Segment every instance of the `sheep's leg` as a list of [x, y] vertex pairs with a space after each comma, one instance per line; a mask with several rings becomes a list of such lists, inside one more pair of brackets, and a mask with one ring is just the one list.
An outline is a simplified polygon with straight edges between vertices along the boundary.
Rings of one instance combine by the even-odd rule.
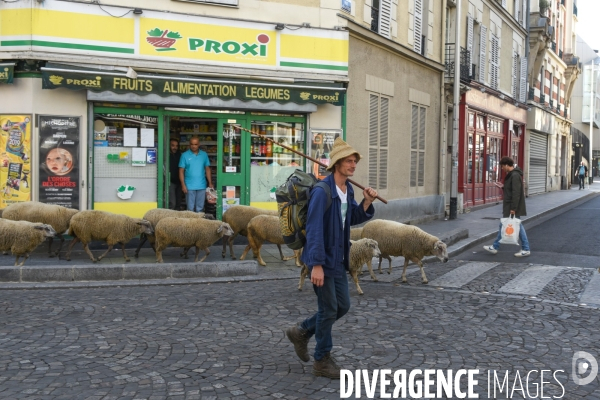
[[18, 266], [23, 266], [25, 262], [29, 257], [29, 253], [25, 253], [23, 260]]
[[300, 292], [303, 288], [305, 279], [308, 275], [308, 268], [303, 263], [300, 273], [300, 278], [298, 288], [298, 289]]
[[230, 255], [232, 259], [236, 259], [233, 246], [234, 239], [238, 234], [238, 232], [235, 233], [235, 234], [230, 237], [229, 238], [227, 241], [229, 245], [230, 251]]
[[162, 250], [167, 247], [165, 245], [164, 247], [157, 244], [156, 245], [156, 255], [157, 263], [163, 263]]
[[[279, 251], [281, 259], [285, 261], [285, 258], [282, 251], [281, 245], [277, 244], [277, 247]], [[290, 259], [289, 257], [288, 260]]]
[[[368, 270], [373, 281], [378, 281], [378, 280], [375, 275], [373, 271], [372, 264], [372, 260], [368, 260], [367, 263]], [[361, 271], [361, 275], [362, 273], [362, 266], [360, 267]]]
[[134, 255], [135, 259], [139, 257], [139, 253], [142, 247], [145, 243], [147, 241], [147, 237], [145, 233], [142, 233], [140, 236], [140, 241]]
[[100, 257], [99, 256], [97, 260], [99, 261], [103, 259], [113, 248], [113, 246], [114, 245], [110, 244], [109, 243], [108, 248]]
[[18, 262], [21, 256], [20, 255], [16, 255], [16, 258], [14, 266], [18, 266]]
[[251, 247], [250, 245], [251, 244], [247, 245], [241, 257], [240, 256], [240, 260], [244, 260], [247, 254]]
[[407, 283], [406, 273], [409, 262], [409, 259], [407, 258], [405, 258], [405, 261], [402, 276], [402, 283]]
[[392, 270], [392, 260], [390, 256], [387, 256], [387, 258], [389, 262], [389, 267], [388, 274], [391, 274]]
[[378, 270], [379, 274], [382, 274], [382, 270], [381, 266], [382, 262], [384, 256], [382, 255], [379, 256], [379, 261]]
[[[358, 291], [359, 295], [363, 295], [363, 292], [359, 284], [358, 279], [358, 275], [357, 277], [358, 271], [356, 270], [354, 270], [350, 273], [353, 279], [357, 289], [357, 293]], [[362, 270], [362, 265], [361, 268]]]
[[301, 250], [294, 250], [295, 256], [295, 263], [297, 267], [302, 267], [302, 263], [300, 259], [301, 257]]
[[[66, 260], [69, 261], [71, 260], [70, 256], [72, 249], [77, 242], [80, 241], [78, 237], [76, 236], [75, 235], [69, 246], [66, 256]], [[93, 260], [93, 256], [91, 256], [92, 258]], [[84, 247], [85, 249], [85, 246]]]
[[415, 257], [410, 260], [417, 264], [418, 264], [419, 267], [421, 272], [422, 279], [422, 283], [424, 284], [428, 284], [428, 280], [425, 273], [423, 264], [421, 260]]
[[57, 256], [59, 260], [60, 258], [60, 253], [65, 240], [63, 235], [61, 234], [57, 234], [56, 236], [60, 238], [60, 241], [59, 246], [55, 253], [56, 257]]
[[123, 256], [126, 262], [130, 262], [130, 258], [127, 256], [125, 248], [125, 243], [121, 243], [122, 247]]
[[97, 259], [95, 259], [92, 253], [89, 248], [87, 243], [86, 242], [83, 246], [85, 251], [89, 256], [91, 260], [95, 263], [99, 260]]
[[262, 259], [261, 254], [261, 250], [262, 244], [260, 244], [257, 248], [255, 254], [257, 254], [258, 261], [261, 266], [266, 266], [266, 262]]
[[51, 249], [53, 242], [53, 237], [49, 237], [48, 240], [48, 255], [50, 258], [54, 257], [54, 255], [51, 250]]
[[183, 247], [183, 249], [181, 253], [180, 252], [180, 257], [182, 257], [186, 259], [188, 259], [188, 254], [190, 247]]
[[204, 248], [205, 253], [204, 257], [199, 261], [200, 263], [204, 261], [208, 256], [210, 253], [210, 249], [208, 246], [205, 250]]

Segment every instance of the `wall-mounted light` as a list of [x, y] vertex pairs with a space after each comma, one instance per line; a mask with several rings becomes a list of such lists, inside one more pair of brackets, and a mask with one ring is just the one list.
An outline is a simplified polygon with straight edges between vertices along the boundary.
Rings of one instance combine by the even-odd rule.
[[133, 13], [134, 14], [139, 15], [143, 14], [143, 10], [140, 8], [134, 8]]
[[501, 95], [500, 93], [499, 98], [503, 100], [505, 99], [505, 96], [502, 94]]
[[276, 30], [283, 30], [285, 27], [286, 26], [282, 23], [277, 23], [275, 27]]
[[518, 106], [519, 104], [516, 100], [514, 103], [515, 106]]
[[137, 79], [137, 73], [133, 68], [129, 67], [126, 73], [126, 75], [127, 77], [133, 79]]
[[485, 93], [486, 92], [486, 88], [485, 87], [481, 87], [479, 88], [482, 93]]

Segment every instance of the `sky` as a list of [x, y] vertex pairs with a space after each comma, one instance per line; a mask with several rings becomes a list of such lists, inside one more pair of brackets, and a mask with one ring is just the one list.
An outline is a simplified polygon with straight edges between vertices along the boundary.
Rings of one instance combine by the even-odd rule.
[[598, 21], [598, 17], [600, 14], [600, 0], [577, 0], [578, 18], [578, 22], [576, 26], [576, 31], [577, 35], [581, 36], [590, 47], [594, 49], [600, 50], [600, 29]]

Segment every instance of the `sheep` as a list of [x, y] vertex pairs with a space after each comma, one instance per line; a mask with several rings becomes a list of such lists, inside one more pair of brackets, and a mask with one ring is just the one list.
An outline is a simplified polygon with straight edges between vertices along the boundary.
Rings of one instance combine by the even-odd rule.
[[[6, 219], [0, 219], [0, 251], [5, 252], [9, 250], [16, 256], [15, 266], [22, 266], [29, 257], [31, 252], [48, 237], [54, 236], [56, 232], [51, 225], [39, 223], [34, 223], [27, 221], [14, 221]], [[18, 262], [22, 255], [24, 258], [20, 265]]]
[[195, 219], [167, 217], [162, 219], [157, 223], [155, 232], [156, 242], [156, 255], [158, 264], [163, 262], [162, 251], [172, 244], [182, 247], [190, 247], [195, 246], [196, 250], [196, 254], [194, 262], [198, 262], [199, 252], [201, 248], [205, 251], [205, 255], [199, 262], [203, 262], [210, 253], [209, 247], [223, 236], [229, 236], [233, 235], [233, 231], [228, 223], [222, 222], [217, 220]]
[[350, 240], [357, 241], [361, 239], [362, 237], [362, 232], [363, 228], [362, 227], [360, 228], [351, 228], [350, 236]]
[[[377, 281], [372, 269], [372, 258], [380, 255], [378, 244], [375, 240], [364, 238], [356, 241], [351, 240], [349, 267], [349, 271], [355, 283], [359, 295], [363, 294], [358, 281], [358, 272], [362, 271], [362, 266], [366, 263], [368, 266], [371, 276], [374, 281]], [[307, 265], [303, 265], [301, 270], [298, 290], [302, 290], [305, 278], [308, 276], [309, 272]]]
[[[82, 242], [84, 249], [94, 263], [105, 257], [112, 249], [115, 244], [119, 243], [122, 245], [123, 257], [128, 263], [130, 260], [125, 251], [125, 244], [131, 240], [134, 236], [144, 233], [148, 235], [153, 234], [153, 229], [150, 222], [142, 219], [129, 217], [125, 215], [95, 210], [88, 210], [86, 211], [81, 211], [72, 218], [69, 229], [69, 235], [74, 237], [69, 247], [66, 257], [67, 261], [70, 261], [70, 255], [73, 247], [78, 241]], [[94, 240], [105, 241], [108, 245], [106, 252], [96, 259], [95, 259], [87, 244]]]
[[[169, 217], [188, 218], [198, 218], [215, 219], [211, 214], [206, 214], [202, 212], [198, 213], [190, 211], [182, 211], [166, 209], [151, 209], [144, 214], [143, 219], [149, 221], [154, 229], [157, 223], [163, 218]], [[138, 258], [141, 248], [146, 241], [149, 241], [152, 248], [155, 249], [155, 234], [150, 235], [142, 234], [140, 237], [140, 241], [135, 252], [135, 257]], [[180, 255], [187, 257], [187, 251], [190, 249], [184, 249], [184, 252]]]
[[63, 207], [58, 205], [54, 205], [37, 202], [23, 202], [19, 203], [14, 203], [6, 207], [3, 213], [3, 218], [15, 221], [22, 220], [37, 223], [42, 223], [51, 225], [56, 233], [56, 237], [60, 239], [60, 243], [58, 248], [53, 254], [51, 250], [53, 242], [53, 237], [49, 237], [48, 253], [50, 257], [59, 256], [62, 247], [65, 240], [63, 234], [67, 232], [72, 217], [77, 214], [80, 210]]
[[383, 257], [389, 260], [389, 269], [388, 274], [391, 274], [391, 256], [403, 256], [405, 261], [402, 276], [402, 282], [407, 284], [406, 272], [409, 261], [416, 263], [420, 267], [423, 285], [428, 283], [422, 262], [424, 256], [432, 255], [444, 262], [448, 261], [447, 245], [438, 238], [423, 231], [418, 227], [387, 220], [374, 220], [366, 223], [363, 228], [362, 237], [377, 240], [381, 253], [379, 257], [379, 273], [382, 273], [381, 266]]
[[0, 217], [1, 219], [4, 211], [4, 209], [0, 209]]
[[[238, 205], [230, 208], [222, 215], [222, 220], [230, 225], [234, 233], [228, 240], [230, 251], [230, 255], [232, 259], [236, 259], [233, 248], [233, 242], [235, 237], [239, 234], [247, 237], [247, 226], [251, 219], [258, 215], [266, 215], [277, 216], [279, 215], [277, 210], [266, 210], [248, 206]], [[227, 243], [223, 242], [222, 258], [224, 258], [226, 253], [226, 247]], [[284, 256], [282, 252], [281, 245], [277, 244], [282, 260]]]
[[[249, 243], [246, 247], [240, 259], [243, 260], [251, 247], [255, 258], [258, 258], [259, 265], [266, 266], [266, 264], [262, 258], [260, 251], [264, 241], [268, 241], [279, 246], [285, 244], [283, 238], [281, 231], [281, 225], [277, 216], [263, 215], [258, 215], [251, 219], [247, 226], [247, 235]], [[281, 247], [279, 247], [281, 258], [284, 262], [285, 261], [295, 258], [297, 267], [301, 267], [300, 258], [300, 250], [294, 250], [294, 256], [284, 257], [281, 251]]]

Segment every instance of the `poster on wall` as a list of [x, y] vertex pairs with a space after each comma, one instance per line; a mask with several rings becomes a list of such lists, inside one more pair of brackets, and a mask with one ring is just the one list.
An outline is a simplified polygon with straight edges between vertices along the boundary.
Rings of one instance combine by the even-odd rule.
[[[336, 129], [311, 129], [310, 134], [310, 138], [311, 142], [310, 147], [310, 156], [315, 159], [319, 160], [322, 164], [329, 165], [330, 160], [329, 155], [333, 147], [333, 143], [337, 137], [342, 137], [342, 130]], [[331, 173], [324, 167], [313, 162], [309, 162], [310, 170], [318, 179], [323, 179]]]
[[31, 115], [0, 115], [0, 209], [4, 209], [8, 205], [15, 203], [29, 201], [31, 192], [29, 183], [31, 180], [31, 167], [30, 163], [31, 157]]
[[79, 147], [80, 117], [39, 116], [39, 158], [40, 162], [39, 201], [43, 203], [63, 206], [69, 208], [79, 209], [79, 184], [80, 180], [79, 165]]

